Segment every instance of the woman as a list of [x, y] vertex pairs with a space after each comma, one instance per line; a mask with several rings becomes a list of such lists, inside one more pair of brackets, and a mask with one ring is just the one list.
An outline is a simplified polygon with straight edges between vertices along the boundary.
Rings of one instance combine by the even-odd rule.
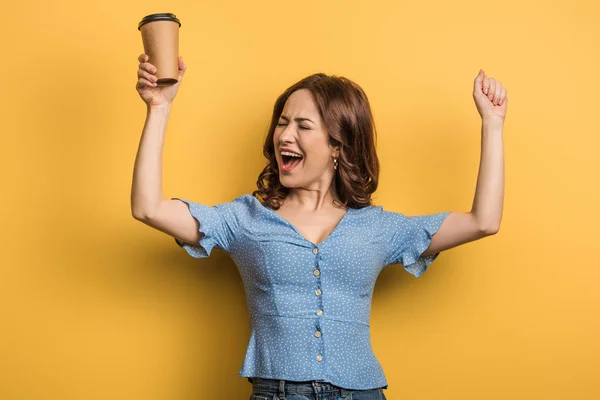
[[475, 80], [473, 96], [482, 121], [482, 147], [481, 162], [473, 206], [470, 212], [447, 212], [418, 216], [408, 216], [372, 205], [371, 196], [378, 186], [379, 163], [375, 149], [375, 129], [367, 96], [359, 86], [345, 78], [314, 74], [289, 87], [276, 101], [264, 149], [268, 162], [257, 182], [258, 190], [212, 207], [177, 198], [163, 199], [161, 183], [161, 153], [170, 109], [187, 67], [179, 57], [179, 83], [162, 88], [156, 85], [155, 68], [144, 53], [139, 58], [137, 90], [147, 106], [147, 116], [135, 164], [131, 199], [133, 217], [169, 235], [193, 257], [208, 257], [214, 247], [228, 251], [240, 271], [246, 292], [252, 330], [245, 359], [239, 373], [253, 384], [252, 399], [385, 399], [386, 379], [370, 345], [369, 316], [374, 284], [382, 267], [399, 263], [418, 278], [437, 257], [441, 251], [494, 234], [499, 230], [503, 199], [503, 154], [502, 131], [507, 105], [506, 89], [498, 82], [480, 72]]

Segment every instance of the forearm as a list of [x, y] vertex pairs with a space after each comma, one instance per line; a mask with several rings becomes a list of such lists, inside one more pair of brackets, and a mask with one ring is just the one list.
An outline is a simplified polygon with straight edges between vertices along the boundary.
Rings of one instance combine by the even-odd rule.
[[504, 161], [503, 138], [503, 122], [497, 121], [490, 122], [486, 120], [482, 121], [481, 135], [481, 156], [476, 188], [474, 199], [471, 212], [475, 217], [484, 232], [493, 233], [498, 232], [502, 216], [504, 193]]
[[135, 218], [143, 218], [148, 216], [155, 212], [163, 199], [162, 186], [162, 155], [166, 130], [171, 109], [171, 104], [157, 107], [148, 107], [145, 122], [136, 157], [134, 167], [131, 194], [131, 207], [132, 213]]

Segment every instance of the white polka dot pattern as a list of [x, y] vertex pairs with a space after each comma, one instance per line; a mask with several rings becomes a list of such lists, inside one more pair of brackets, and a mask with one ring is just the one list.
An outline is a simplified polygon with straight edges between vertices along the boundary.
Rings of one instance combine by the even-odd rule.
[[338, 225], [328, 237], [317, 245], [305, 239], [297, 228], [248, 193], [231, 201], [210, 207], [187, 200], [178, 199], [188, 204], [191, 214], [198, 222], [202, 237], [197, 247], [176, 240], [177, 244], [195, 258], [208, 257], [214, 247], [227, 251], [240, 271], [245, 290], [251, 325], [250, 339], [239, 376], [302, 381], [314, 380], [325, 381], [344, 388], [359, 390], [387, 387], [387, 382], [381, 366], [373, 352], [370, 339], [370, 309], [374, 286], [381, 269], [386, 266], [401, 263], [406, 270], [418, 278], [438, 256], [420, 257], [449, 212], [418, 216], [409, 216], [383, 210], [382, 206], [371, 206], [359, 209], [350, 208]]

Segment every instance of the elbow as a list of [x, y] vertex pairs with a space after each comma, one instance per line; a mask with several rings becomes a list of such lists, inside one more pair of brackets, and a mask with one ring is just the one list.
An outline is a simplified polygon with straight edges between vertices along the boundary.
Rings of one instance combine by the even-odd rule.
[[490, 224], [482, 225], [480, 229], [483, 234], [487, 236], [489, 236], [497, 234], [499, 230], [499, 223], [495, 223], [497, 224]]
[[139, 221], [142, 221], [146, 219], [146, 215], [140, 211], [135, 209], [132, 209], [132, 214], [133, 218]]
[[473, 212], [471, 212], [473, 224], [476, 226], [482, 236], [488, 236], [497, 234], [499, 230], [500, 224], [500, 219], [496, 220], [493, 218], [482, 218], [478, 216]]

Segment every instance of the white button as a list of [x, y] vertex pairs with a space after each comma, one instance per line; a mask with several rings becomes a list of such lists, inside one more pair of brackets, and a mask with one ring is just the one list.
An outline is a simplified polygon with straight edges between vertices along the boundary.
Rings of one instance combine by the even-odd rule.
[[315, 276], [319, 276], [320, 275], [320, 271], [317, 269], [315, 269], [313, 273], [314, 273]]
[[316, 295], [319, 296], [322, 294], [322, 291], [319, 289], [316, 290]]
[[315, 334], [316, 337], [321, 337], [321, 335], [322, 335], [320, 331], [316, 331]]
[[317, 355], [316, 358], [316, 360], [320, 362], [323, 358], [322, 355]]
[[321, 310], [317, 310], [316, 313], [316, 315], [321, 316], [323, 315], [323, 311]]
[[318, 248], [313, 248], [313, 252], [315, 255], [318, 254]]

